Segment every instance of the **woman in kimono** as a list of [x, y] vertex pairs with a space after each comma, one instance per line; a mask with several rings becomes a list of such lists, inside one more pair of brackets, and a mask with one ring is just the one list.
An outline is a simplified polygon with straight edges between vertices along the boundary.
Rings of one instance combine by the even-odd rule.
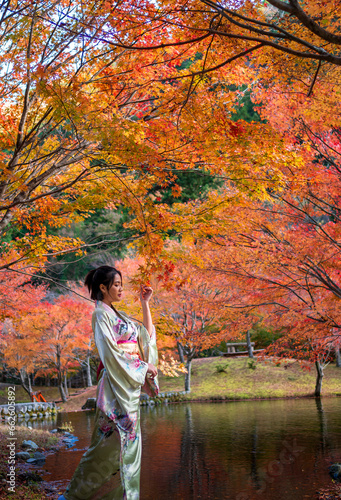
[[158, 394], [157, 371], [157, 354], [155, 330], [152, 321], [149, 304], [153, 291], [150, 287], [141, 287], [140, 297], [143, 314], [143, 324], [134, 321], [125, 314], [116, 310], [112, 304], [121, 300], [123, 290], [121, 272], [112, 267], [102, 266], [88, 273], [84, 282], [96, 304], [92, 319], [92, 326], [96, 344], [101, 361], [97, 374], [98, 379], [95, 423], [90, 446], [83, 456], [64, 494], [57, 500], [87, 500], [92, 498], [99, 489], [103, 485], [119, 472], [120, 481], [110, 492], [99, 498], [103, 500], [139, 500], [139, 492], [141, 457], [140, 407], [140, 398], [141, 388], [153, 397]]

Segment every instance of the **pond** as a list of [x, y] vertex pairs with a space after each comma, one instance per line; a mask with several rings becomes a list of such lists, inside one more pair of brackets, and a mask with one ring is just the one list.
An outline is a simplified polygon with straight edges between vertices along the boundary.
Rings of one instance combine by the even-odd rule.
[[[316, 497], [316, 491], [331, 484], [331, 479], [328, 473], [328, 466], [335, 462], [341, 462], [341, 398], [325, 398], [322, 402], [312, 399], [212, 403], [188, 403], [141, 409], [141, 421], [143, 441], [143, 454], [141, 478], [141, 500], [165, 500], [218, 499], [251, 500], [256, 499], [291, 500], [312, 499]], [[94, 412], [58, 413], [57, 424], [71, 421], [74, 427], [74, 434], [80, 438], [74, 446], [47, 457], [44, 479], [58, 484], [62, 492], [89, 444], [94, 422]]]

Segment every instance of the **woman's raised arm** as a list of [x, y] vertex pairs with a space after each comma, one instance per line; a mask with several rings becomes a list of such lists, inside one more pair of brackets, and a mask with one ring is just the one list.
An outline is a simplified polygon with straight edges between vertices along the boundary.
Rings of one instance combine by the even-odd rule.
[[143, 323], [145, 327], [149, 333], [150, 336], [152, 336], [153, 330], [153, 325], [149, 304], [150, 299], [153, 293], [153, 289], [151, 287], [147, 286], [142, 286], [141, 284], [141, 288], [140, 299], [142, 307], [143, 315]]

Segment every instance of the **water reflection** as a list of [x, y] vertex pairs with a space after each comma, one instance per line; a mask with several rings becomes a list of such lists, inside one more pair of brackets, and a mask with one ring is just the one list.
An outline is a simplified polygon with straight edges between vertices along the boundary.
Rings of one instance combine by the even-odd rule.
[[205, 451], [205, 443], [201, 440], [196, 438], [195, 425], [193, 421], [191, 406], [186, 406], [185, 411], [185, 420], [181, 435], [180, 458], [179, 466], [175, 471], [172, 481], [178, 490], [185, 491], [187, 488], [192, 498], [200, 498], [203, 491], [210, 491], [211, 487], [211, 471], [206, 461], [207, 457]]
[[[151, 409], [143, 407], [141, 419], [143, 442], [143, 454], [141, 478], [141, 500], [220, 499], [248, 500], [259, 499], [280, 500], [314, 498], [317, 490], [330, 484], [328, 466], [333, 462], [341, 462], [341, 444], [340, 419], [341, 399], [335, 398], [321, 401], [299, 400], [247, 402], [216, 404], [184, 404], [164, 406]], [[89, 443], [93, 426], [94, 412], [72, 412], [58, 415], [58, 424], [71, 421], [79, 440], [76, 451], [64, 450], [49, 457], [46, 463], [47, 474], [45, 479], [67, 483]]]
[[253, 484], [255, 488], [255, 490], [259, 490], [261, 486], [260, 483], [260, 479], [258, 474], [257, 457], [257, 445], [258, 441], [257, 426], [255, 423], [254, 426], [252, 437], [251, 461], [251, 471], [250, 476]]
[[57, 419], [57, 415], [53, 415], [49, 417], [39, 418], [27, 418], [19, 417], [17, 421], [17, 425], [19, 426], [30, 427], [33, 429], [39, 429], [48, 430], [56, 426]]
[[340, 461], [341, 454], [340, 415], [340, 400], [334, 399], [323, 403], [329, 410], [321, 415], [314, 400], [272, 401], [201, 405], [193, 403], [189, 409], [183, 405], [169, 408], [166, 413], [159, 412], [157, 420], [154, 416], [152, 431], [146, 418], [144, 433], [145, 438], [144, 455], [147, 459], [148, 467], [143, 463], [142, 476], [144, 480], [143, 499], [164, 498], [185, 499], [208, 498], [245, 500], [259, 498], [280, 500], [314, 498], [317, 489], [330, 483], [327, 466], [333, 461]]

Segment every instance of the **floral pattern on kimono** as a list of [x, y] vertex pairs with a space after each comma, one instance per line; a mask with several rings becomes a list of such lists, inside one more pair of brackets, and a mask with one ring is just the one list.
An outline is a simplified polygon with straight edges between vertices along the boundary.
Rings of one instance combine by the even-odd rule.
[[114, 431], [114, 422], [108, 417], [100, 416], [99, 418], [98, 431], [99, 434], [103, 434], [105, 438], [108, 438]]
[[[147, 382], [146, 375], [149, 362], [157, 365], [157, 355], [152, 356], [153, 361], [149, 361], [147, 343], [153, 340], [143, 325], [137, 325], [127, 316], [121, 313], [124, 320], [117, 315], [114, 310], [98, 300], [92, 319], [92, 324], [97, 348], [104, 367], [100, 375], [97, 399], [97, 405], [122, 431], [126, 432], [128, 440], [135, 440], [141, 387], [145, 387]], [[139, 359], [137, 355], [130, 355], [119, 347], [124, 342], [137, 343], [139, 340], [145, 346], [141, 353], [145, 360]], [[155, 337], [155, 329], [153, 329], [153, 337]], [[156, 386], [158, 381], [153, 381]], [[156, 339], [154, 339], [156, 350]]]

